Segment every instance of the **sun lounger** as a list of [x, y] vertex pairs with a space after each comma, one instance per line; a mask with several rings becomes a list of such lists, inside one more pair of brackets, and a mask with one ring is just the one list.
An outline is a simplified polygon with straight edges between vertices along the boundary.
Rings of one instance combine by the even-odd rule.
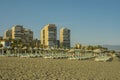
[[96, 56], [95, 61], [100, 61], [105, 62], [110, 60], [111, 58], [112, 57], [104, 56], [99, 56], [101, 57], [97, 57]]

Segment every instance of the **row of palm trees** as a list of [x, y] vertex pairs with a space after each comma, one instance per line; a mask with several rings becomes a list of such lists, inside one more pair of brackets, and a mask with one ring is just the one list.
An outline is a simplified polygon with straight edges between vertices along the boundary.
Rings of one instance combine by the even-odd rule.
[[107, 48], [100, 46], [102, 45], [97, 45], [93, 46], [91, 45], [85, 46], [78, 43], [79, 44], [75, 44], [75, 47], [73, 48], [78, 49], [91, 50], [100, 49], [109, 50]]
[[[3, 54], [8, 53], [14, 54], [19, 53], [23, 53], [21, 54], [26, 53], [32, 53], [30, 54], [35, 53], [48, 53], [46, 52], [51, 53], [60, 53], [61, 51], [65, 53], [66, 52], [70, 50], [68, 48], [67, 50], [62, 48], [52, 49], [47, 48], [45, 49], [41, 48], [44, 46], [37, 44], [36, 41], [34, 45], [33, 43], [27, 44], [22, 44], [24, 43], [20, 40], [7, 39], [7, 41], [8, 41], [12, 42], [10, 46], [11, 47], [4, 48], [2, 44], [0, 44], [0, 49], [2, 54], [5, 53]], [[103, 51], [107, 51], [108, 53], [108, 49], [103, 47], [99, 45], [95, 46], [90, 45], [86, 46], [84, 46], [80, 44], [78, 44], [78, 45], [73, 48], [75, 49], [79, 49], [80, 51], [80, 53], [86, 53], [83, 51], [92, 51], [92, 52], [97, 49], [99, 49]], [[112, 50], [112, 51], [109, 52], [114, 53], [116, 52]]]

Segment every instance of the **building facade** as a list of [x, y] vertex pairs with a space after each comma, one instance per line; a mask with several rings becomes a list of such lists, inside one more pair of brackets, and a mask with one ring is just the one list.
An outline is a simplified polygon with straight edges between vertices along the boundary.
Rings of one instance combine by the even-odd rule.
[[4, 34], [4, 39], [6, 39], [10, 38], [16, 40], [20, 40], [24, 43], [31, 43], [33, 39], [33, 31], [32, 31], [29, 29], [23, 28], [23, 26], [21, 25], [16, 25], [14, 26], [13, 26], [11, 30], [6, 30]]
[[4, 39], [8, 39], [11, 38], [12, 40], [12, 30], [8, 29], [10, 30], [6, 30], [4, 33]]
[[0, 36], [0, 40], [3, 40], [3, 36]]
[[33, 31], [32, 31], [29, 29], [23, 28], [23, 35], [22, 40], [27, 43], [27, 42], [30, 43], [33, 41]]
[[3, 48], [4, 47], [5, 48], [10, 47], [11, 42], [9, 41], [4, 40], [0, 40], [0, 45], [1, 43]]
[[57, 28], [55, 24], [49, 24], [45, 26], [43, 27], [45, 28], [42, 28], [40, 33], [41, 45], [43, 45], [46, 49], [48, 47], [49, 48], [58, 46], [57, 45]]
[[24, 32], [23, 31], [23, 26], [21, 25], [16, 25], [12, 27], [12, 39], [16, 39], [15, 40], [19, 39], [23, 39]]
[[60, 47], [65, 48], [70, 48], [71, 47], [70, 44], [71, 46], [70, 41], [70, 29], [66, 28], [61, 28], [60, 31]]

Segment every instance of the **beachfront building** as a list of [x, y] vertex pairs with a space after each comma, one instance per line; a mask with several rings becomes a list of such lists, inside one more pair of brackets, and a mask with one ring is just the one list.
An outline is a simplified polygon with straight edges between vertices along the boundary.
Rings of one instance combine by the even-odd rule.
[[57, 48], [61, 47], [60, 46], [60, 40], [57, 40]]
[[33, 31], [32, 31], [29, 29], [25, 28], [21, 25], [16, 25], [11, 28], [13, 29], [6, 30], [4, 33], [4, 39], [10, 39], [8, 38], [16, 40], [21, 40], [22, 42], [28, 44], [26, 43], [31, 43], [33, 39]]
[[0, 44], [2, 44], [2, 48], [3, 47], [5, 48], [10, 47], [11, 42], [6, 40], [0, 40]]
[[29, 29], [23, 28], [23, 37], [22, 38], [23, 42], [27, 43], [31, 43], [33, 40], [33, 31], [32, 31]]
[[43, 45], [44, 48], [50, 48], [58, 46], [57, 45], [57, 28], [55, 24], [48, 24], [42, 28], [40, 33], [41, 45]]
[[3, 40], [3, 36], [0, 36], [0, 40]]
[[8, 39], [11, 38], [12, 40], [12, 30], [9, 29], [5, 31], [4, 34], [4, 39]]
[[36, 48], [40, 47], [40, 45], [41, 41], [36, 38], [36, 39], [33, 40], [31, 44], [32, 47], [38, 47]]
[[61, 28], [60, 31], [60, 47], [65, 48], [70, 48], [70, 29], [66, 28]]
[[24, 36], [23, 30], [23, 26], [21, 25], [16, 25], [12, 27], [12, 39], [16, 39], [15, 40], [19, 39], [23, 39], [23, 34]]

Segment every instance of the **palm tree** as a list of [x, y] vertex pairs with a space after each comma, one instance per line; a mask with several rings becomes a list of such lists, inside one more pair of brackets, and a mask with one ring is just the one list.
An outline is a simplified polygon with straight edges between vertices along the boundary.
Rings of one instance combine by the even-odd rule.
[[13, 47], [17, 47], [18, 49], [18, 53], [20, 53], [23, 46], [23, 43], [21, 39], [16, 39], [18, 40], [13, 40]]
[[7, 46], [7, 54], [11, 54], [11, 51], [12, 49], [10, 45], [8, 48]]
[[27, 51], [27, 47], [25, 45], [22, 49], [25, 51], [25, 55]]
[[40, 48], [44, 49], [42, 48], [44, 48], [43, 44], [40, 44]]
[[17, 49], [19, 48], [15, 47], [14, 48], [16, 56], [17, 54]]
[[32, 55], [33, 51], [33, 48], [31, 47], [29, 47], [29, 49]]
[[4, 47], [2, 46], [4, 45], [0, 43], [0, 48]]
[[34, 47], [35, 52], [37, 55], [38, 48], [39, 47]]
[[82, 45], [78, 43], [79, 44], [75, 44], [75, 49], [81, 49], [82, 47]]
[[102, 49], [104, 48], [100, 45], [97, 45], [93, 47], [94, 51], [96, 49]]

